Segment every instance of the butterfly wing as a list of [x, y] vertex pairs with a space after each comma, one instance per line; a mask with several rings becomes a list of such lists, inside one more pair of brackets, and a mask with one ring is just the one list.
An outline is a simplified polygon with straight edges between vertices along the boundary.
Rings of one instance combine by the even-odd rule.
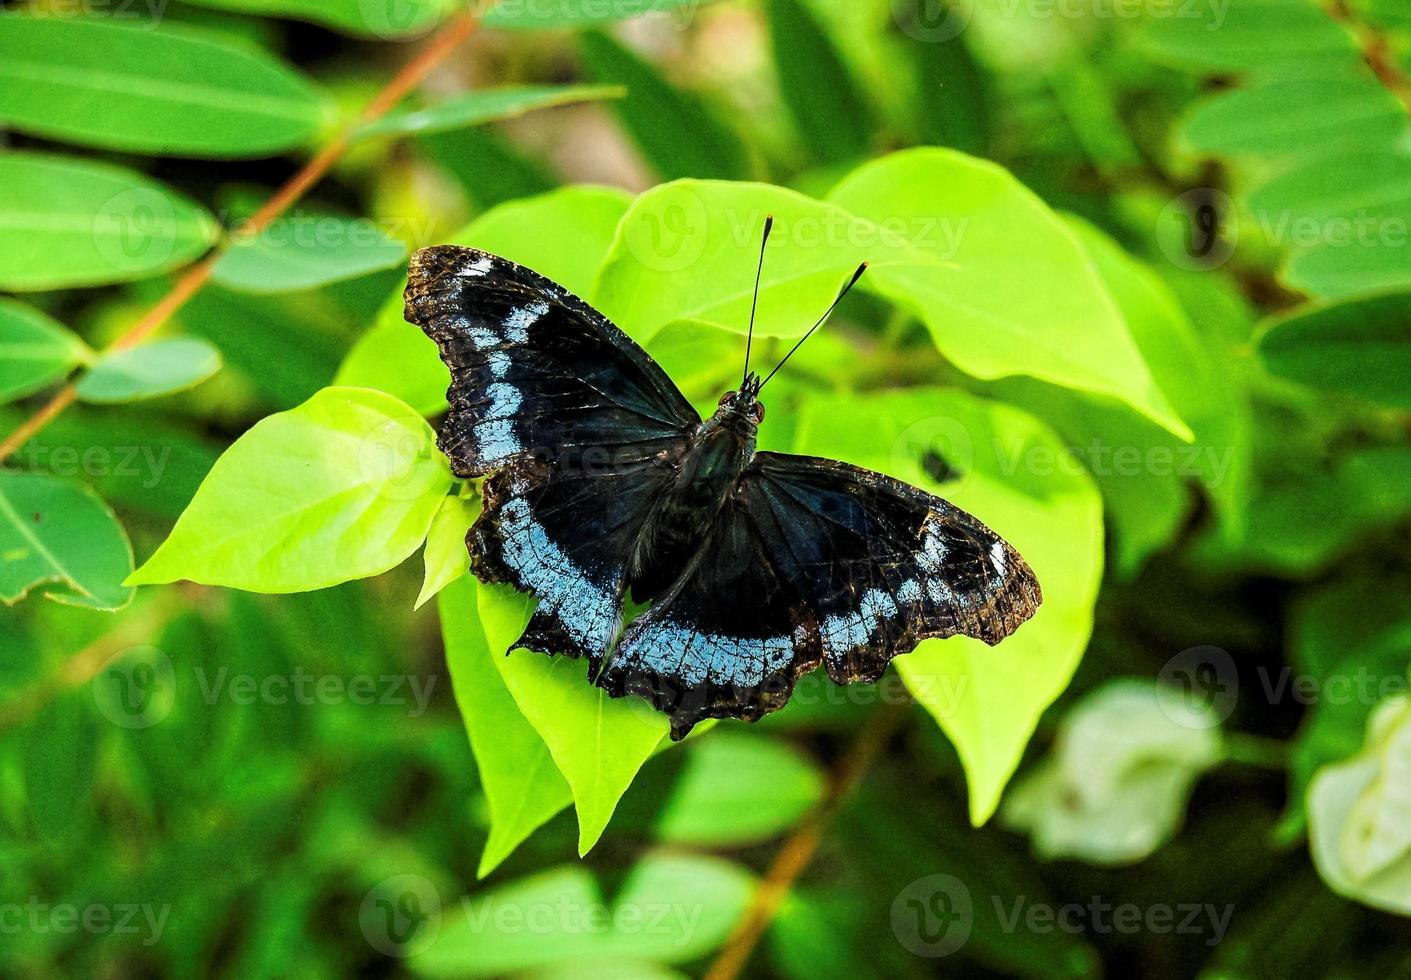
[[486, 476], [484, 511], [468, 537], [472, 567], [483, 580], [508, 582], [539, 597], [538, 609], [519, 645], [546, 652], [602, 657], [616, 635], [625, 578], [639, 531], [653, 500], [668, 485], [686, 445], [685, 434], [701, 420], [660, 367], [625, 334], [580, 299], [532, 271], [479, 250], [444, 245], [419, 251], [411, 262], [405, 314], [435, 341], [453, 379], [447, 395], [450, 409], [438, 439], [458, 477]]
[[995, 645], [1029, 618], [1041, 602], [1040, 587], [1027, 563], [1010, 545], [975, 518], [942, 499], [880, 474], [832, 460], [761, 452], [747, 468], [702, 551], [662, 600], [630, 626], [597, 681], [613, 695], [642, 694], [673, 716], [673, 737], [680, 737], [704, 717], [757, 718], [786, 704], [797, 677], [821, 663], [836, 683], [877, 680], [893, 657], [911, 651], [923, 638], [967, 635]]

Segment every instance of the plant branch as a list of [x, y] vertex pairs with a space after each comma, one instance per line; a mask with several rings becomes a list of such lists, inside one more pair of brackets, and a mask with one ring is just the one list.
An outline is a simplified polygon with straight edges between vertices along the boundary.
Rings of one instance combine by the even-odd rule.
[[1411, 115], [1411, 78], [1397, 62], [1387, 38], [1373, 26], [1365, 22], [1347, 0], [1328, 0], [1324, 8], [1329, 17], [1346, 27], [1352, 34], [1357, 43], [1368, 66], [1382, 84], [1401, 102], [1407, 113]]
[[742, 918], [705, 975], [705, 980], [733, 980], [740, 974], [795, 882], [811, 863], [827, 827], [865, 774], [893, 731], [908, 714], [909, 705], [884, 707], [873, 714], [832, 772], [828, 794], [786, 841], [771, 864], [756, 893], [753, 903]]
[[[315, 186], [345, 154], [359, 129], [385, 115], [422, 82], [455, 49], [474, 33], [478, 23], [477, 13], [468, 9], [450, 21], [380, 90], [359, 115], [285, 183], [249, 219], [233, 230], [226, 241], [184, 272], [163, 297], [151, 309], [106, 348], [104, 353], [136, 346], [160, 328], [208, 282], [223, 251], [235, 242], [259, 235]], [[0, 465], [76, 400], [76, 386], [69, 382], [0, 443]]]

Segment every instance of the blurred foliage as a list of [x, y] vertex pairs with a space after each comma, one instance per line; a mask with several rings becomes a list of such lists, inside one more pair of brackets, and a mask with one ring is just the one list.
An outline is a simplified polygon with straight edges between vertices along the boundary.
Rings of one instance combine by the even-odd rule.
[[[847, 759], [888, 712], [901, 718], [780, 905], [746, 971], [755, 976], [1401, 976], [1411, 907], [1411, 729], [1405, 700], [1411, 644], [1411, 20], [1401, 0], [1237, 0], [1233, 3], [835, 0], [503, 0], [423, 85], [371, 124], [360, 113], [464, 6], [447, 0], [179, 0], [157, 5], [29, 1], [0, 7], [0, 432], [15, 432], [69, 379], [78, 401], [13, 449], [0, 480], [0, 973], [11, 975], [680, 977], [702, 975], [754, 902], [774, 856], [794, 853]], [[756, 726], [720, 722], [671, 747], [662, 715], [588, 686], [580, 663], [505, 650], [530, 613], [524, 597], [467, 576], [462, 539], [479, 506], [475, 485], [453, 481], [432, 439], [448, 380], [431, 344], [400, 316], [406, 254], [426, 244], [461, 241], [525, 263], [597, 304], [646, 347], [703, 410], [738, 372], [757, 234], [767, 212], [777, 218], [758, 311], [761, 358], [783, 353], [861, 258], [874, 263], [860, 290], [772, 385], [764, 446], [833, 456], [895, 474], [976, 512], [1031, 558], [1047, 597], [1036, 619], [994, 651], [966, 639], [930, 641], [872, 686], [803, 678], [789, 707]], [[248, 236], [244, 225], [291, 175], [346, 133], [331, 173], [270, 226]], [[153, 338], [132, 329], [214, 247], [213, 277]]]

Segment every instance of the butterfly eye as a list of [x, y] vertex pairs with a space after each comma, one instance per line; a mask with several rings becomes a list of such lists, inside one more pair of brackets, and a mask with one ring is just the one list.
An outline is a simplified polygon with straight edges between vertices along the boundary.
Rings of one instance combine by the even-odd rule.
[[752, 412], [752, 416], [755, 423], [757, 424], [763, 421], [765, 414], [765, 406], [761, 403], [757, 402], [753, 405]]
[[725, 392], [721, 397], [718, 404], [723, 406], [728, 402], [733, 401], [736, 397], [737, 393], [734, 390]]

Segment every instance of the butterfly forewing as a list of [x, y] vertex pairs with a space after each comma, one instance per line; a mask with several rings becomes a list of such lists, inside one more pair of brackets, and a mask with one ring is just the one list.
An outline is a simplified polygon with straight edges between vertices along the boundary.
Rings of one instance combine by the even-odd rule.
[[601, 657], [617, 632], [625, 574], [639, 530], [660, 488], [669, 481], [698, 415], [663, 372], [631, 339], [581, 300], [530, 270], [474, 249], [445, 246], [419, 251], [412, 262], [407, 295], [406, 319], [421, 326], [436, 343], [452, 377], [440, 444], [460, 477], [494, 474], [486, 486], [484, 512], [468, 538], [473, 566], [482, 579], [509, 582], [539, 597], [539, 609], [521, 644], [538, 650]]

